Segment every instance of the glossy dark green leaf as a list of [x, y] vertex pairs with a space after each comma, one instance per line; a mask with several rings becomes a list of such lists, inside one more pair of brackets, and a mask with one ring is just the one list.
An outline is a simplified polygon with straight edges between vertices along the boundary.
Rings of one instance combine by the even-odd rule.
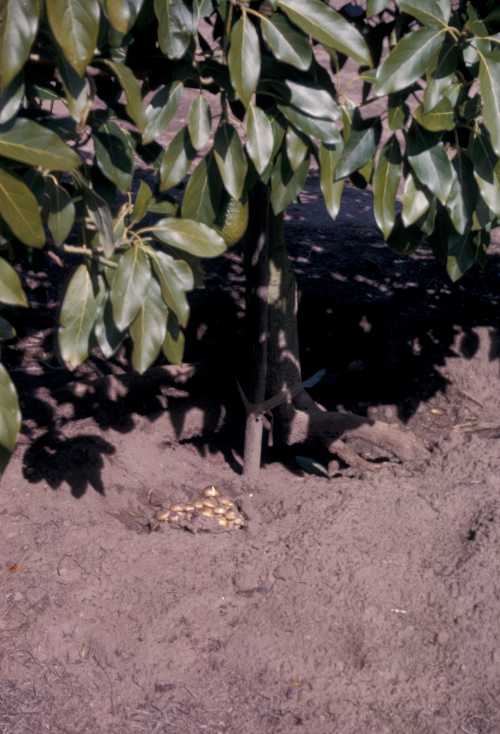
[[276, 162], [271, 179], [271, 202], [274, 213], [277, 215], [284, 211], [297, 197], [299, 193], [303, 190], [309, 169], [309, 155], [303, 162], [296, 171], [293, 171], [286, 157], [281, 153]]
[[395, 131], [406, 127], [406, 123], [410, 115], [410, 111], [408, 103], [408, 91], [403, 91], [388, 95], [387, 103], [388, 107], [388, 121], [390, 129]]
[[405, 127], [409, 114], [409, 107], [404, 103], [401, 104], [389, 105], [388, 110], [388, 120], [389, 128], [394, 131]]
[[217, 232], [206, 225], [189, 219], [178, 219], [169, 217], [161, 220], [155, 224], [154, 235], [160, 241], [178, 250], [200, 257], [215, 257], [220, 255], [227, 249], [224, 240]]
[[37, 199], [25, 183], [19, 178], [8, 172], [0, 167], [0, 215], [20, 241], [29, 246], [38, 248], [43, 246], [45, 242], [45, 237]]
[[188, 48], [193, 36], [194, 28], [194, 20], [193, 11], [184, 0], [154, 0], [154, 7], [156, 15], [158, 19], [158, 39], [161, 50], [169, 59], [180, 59], [185, 53]]
[[142, 304], [129, 330], [133, 342], [132, 357], [132, 363], [135, 370], [142, 374], [150, 367], [157, 358], [161, 350], [167, 331], [166, 326], [168, 309], [163, 299], [160, 286], [156, 278], [152, 278]]
[[427, 26], [441, 28], [446, 27], [451, 13], [451, 0], [400, 0], [399, 5], [401, 11], [410, 15], [418, 20], [423, 24]]
[[16, 337], [16, 332], [14, 328], [7, 320], [0, 316], [0, 342], [4, 341], [8, 341]]
[[267, 18], [264, 15], [261, 20], [261, 29], [264, 38], [274, 55], [278, 60], [291, 65], [300, 70], [308, 70], [312, 61], [312, 49], [308, 38], [301, 33], [289, 22], [285, 16], [278, 14], [274, 14]]
[[0, 4], [0, 90], [5, 90], [23, 67], [28, 57], [38, 29], [40, 10], [40, 0], [3, 0]]
[[141, 181], [137, 192], [131, 217], [131, 223], [139, 223], [145, 216], [147, 214], [149, 205], [153, 200], [153, 194], [150, 187], [145, 181]]
[[307, 84], [289, 79], [263, 81], [259, 91], [275, 97], [278, 101], [296, 108], [301, 113], [311, 117], [334, 121], [338, 120], [340, 116], [340, 110], [331, 93], [313, 81]]
[[86, 264], [81, 264], [74, 272], [69, 282], [64, 296], [59, 319], [58, 341], [61, 356], [70, 370], [77, 367], [87, 359], [89, 351], [90, 338], [98, 312], [99, 302], [97, 292]]
[[115, 241], [113, 229], [113, 222], [110, 209], [108, 205], [103, 198], [87, 185], [84, 179], [79, 179], [82, 189], [84, 200], [87, 210], [88, 215], [93, 223], [98, 237], [98, 241], [106, 256], [110, 257], [113, 253], [115, 245]]
[[474, 137], [470, 149], [470, 155], [472, 160], [475, 179], [482, 197], [493, 213], [500, 218], [500, 161], [493, 150], [488, 133], [483, 127]]
[[161, 157], [160, 174], [160, 190], [165, 191], [175, 186], [182, 181], [188, 172], [192, 161], [196, 155], [196, 151], [192, 146], [190, 137], [187, 128], [182, 128], [171, 141]]
[[231, 81], [237, 95], [244, 105], [248, 106], [256, 90], [260, 74], [261, 62], [261, 55], [258, 34], [253, 24], [244, 12], [241, 17], [233, 27], [231, 33], [229, 54], [228, 59]]
[[77, 73], [65, 59], [61, 54], [58, 58], [58, 70], [63, 86], [69, 113], [76, 122], [82, 127], [85, 125], [93, 104], [93, 91], [86, 77], [80, 77]]
[[11, 265], [4, 259], [0, 257], [0, 303], [15, 306], [27, 306], [28, 304], [26, 296], [19, 277], [17, 273]]
[[191, 106], [189, 114], [188, 125], [189, 133], [193, 147], [198, 151], [204, 148], [209, 143], [211, 132], [211, 114], [209, 105], [201, 93], [196, 97]]
[[278, 7], [285, 12], [289, 19], [305, 32], [324, 45], [352, 58], [362, 65], [371, 66], [372, 62], [370, 52], [366, 42], [355, 26], [334, 10], [326, 5], [320, 0], [278, 0]]
[[407, 138], [407, 150], [409, 163], [413, 171], [421, 183], [429, 188], [439, 201], [444, 205], [449, 197], [455, 176], [454, 171], [443, 145], [435, 140], [435, 136], [424, 131], [420, 128], [414, 126], [410, 131]]
[[147, 211], [150, 213], [158, 214], [166, 216], [177, 216], [180, 208], [178, 204], [174, 202], [167, 200], [155, 200], [153, 199], [148, 205]]
[[94, 55], [96, 48], [99, 28], [100, 8], [98, 0], [45, 0], [46, 11], [51, 29], [68, 62], [80, 76], [84, 75], [87, 66]]
[[118, 329], [122, 331], [126, 329], [135, 318], [150, 286], [151, 276], [151, 267], [147, 256], [141, 246], [135, 245], [127, 250], [120, 258], [111, 291], [111, 299], [114, 321]]
[[381, 134], [381, 124], [379, 118], [372, 118], [368, 120], [359, 120], [354, 122], [347, 140], [341, 157], [337, 164], [336, 177], [339, 180], [348, 176], [362, 168], [373, 159]]
[[286, 105], [278, 105], [279, 110], [291, 124], [306, 135], [313, 139], [316, 139], [323, 143], [335, 145], [341, 142], [341, 137], [340, 132], [335, 122], [311, 117], [301, 113], [293, 107]]
[[319, 150], [320, 174], [320, 185], [326, 207], [333, 220], [337, 217], [340, 207], [345, 180], [335, 181], [337, 163], [342, 153], [342, 145], [335, 148], [321, 144]]
[[215, 137], [214, 148], [214, 158], [224, 185], [228, 193], [235, 199], [241, 199], [244, 189], [248, 167], [246, 156], [238, 134], [234, 128], [228, 124], [224, 124], [219, 127]]
[[113, 319], [112, 307], [108, 291], [104, 283], [104, 279], [100, 277], [99, 283], [101, 291], [100, 296], [99, 308], [94, 327], [94, 335], [97, 345], [105, 358], [109, 359], [116, 353], [123, 342], [125, 336], [124, 332], [119, 331]]
[[423, 98], [423, 112], [428, 113], [445, 100], [451, 102], [452, 106], [455, 106], [461, 85], [456, 83], [456, 77], [455, 72], [451, 74], [439, 77], [434, 76], [428, 79]]
[[476, 207], [478, 195], [478, 188], [474, 178], [472, 165], [468, 157], [461, 153], [453, 160], [452, 164], [456, 175], [446, 205], [451, 220], [455, 229], [459, 234], [464, 235], [471, 227], [473, 213]]
[[444, 39], [443, 31], [437, 29], [421, 29], [404, 36], [378, 68], [376, 77], [375, 90], [377, 94], [382, 95], [396, 92], [409, 86], [425, 74], [434, 57], [438, 54]]
[[425, 191], [418, 185], [412, 173], [409, 173], [405, 181], [402, 199], [402, 220], [405, 227], [409, 227], [417, 222], [428, 211], [430, 204], [429, 198]]
[[483, 104], [483, 116], [484, 122], [490, 134], [492, 146], [498, 156], [500, 153], [500, 51], [496, 51], [491, 53], [480, 53], [480, 69], [479, 73], [480, 91]]
[[247, 110], [246, 121], [246, 131], [247, 135], [246, 150], [256, 169], [259, 174], [263, 173], [270, 161], [273, 152], [274, 142], [273, 127], [267, 115], [261, 108], [257, 107], [250, 103]]
[[424, 111], [424, 105], [419, 105], [413, 112], [413, 117], [422, 127], [430, 131], [435, 132], [455, 129], [455, 109], [449, 99], [444, 98], [432, 109], [427, 112]]
[[124, 92], [126, 99], [126, 110], [129, 116], [140, 132], [144, 132], [146, 138], [146, 128], [150, 123], [149, 116], [146, 115], [143, 102], [140, 83], [129, 67], [122, 63], [106, 60], [106, 64], [110, 67], [116, 76]]
[[188, 219], [199, 221], [209, 226], [213, 225], [221, 208], [224, 189], [217, 167], [211, 155], [201, 160], [189, 179], [182, 202], [182, 217]]
[[184, 357], [185, 337], [176, 317], [172, 312], [169, 312], [167, 324], [167, 331], [162, 349], [167, 360], [172, 364], [181, 364]]
[[186, 295], [186, 291], [191, 290], [194, 284], [192, 271], [188, 263], [182, 260], [177, 260], [166, 253], [159, 251], [148, 250], [155, 274], [160, 284], [163, 298], [166, 304], [176, 315], [181, 326], [185, 327], [188, 321], [190, 310], [188, 301]]
[[115, 30], [122, 34], [126, 34], [133, 26], [141, 9], [144, 0], [102, 0], [104, 10], [109, 21]]
[[383, 147], [375, 167], [373, 182], [374, 208], [375, 219], [386, 240], [392, 232], [396, 218], [396, 199], [402, 171], [402, 163], [398, 140], [394, 137]]
[[59, 246], [63, 245], [66, 241], [73, 227], [75, 220], [75, 207], [71, 198], [65, 189], [58, 183], [51, 178], [45, 178], [45, 189], [47, 204], [47, 225], [55, 244]]
[[23, 75], [19, 72], [3, 91], [0, 91], [0, 125], [4, 125], [10, 122], [17, 113], [25, 94], [25, 89]]
[[485, 233], [477, 232], [462, 236], [456, 233], [450, 233], [448, 239], [448, 243], [447, 271], [450, 278], [453, 282], [457, 281], [477, 262], [482, 246], [482, 240]]
[[14, 385], [4, 366], [0, 363], [0, 475], [2, 474], [6, 466], [15, 447], [21, 423], [21, 415], [17, 393]]
[[169, 86], [162, 86], [153, 96], [146, 110], [147, 123], [143, 137], [145, 145], [152, 142], [156, 137], [165, 133], [169, 124], [174, 117], [176, 113], [183, 94], [183, 86], [181, 82], [175, 82]]
[[131, 134], [112, 121], [107, 121], [99, 126], [94, 132], [93, 139], [97, 164], [103, 175], [107, 178], [121, 191], [125, 193], [130, 190], [134, 171], [134, 146]]
[[34, 166], [40, 166], [48, 170], [70, 171], [78, 167], [82, 163], [80, 158], [57, 134], [45, 127], [29, 119], [19, 118], [9, 128], [0, 132], [0, 155]]

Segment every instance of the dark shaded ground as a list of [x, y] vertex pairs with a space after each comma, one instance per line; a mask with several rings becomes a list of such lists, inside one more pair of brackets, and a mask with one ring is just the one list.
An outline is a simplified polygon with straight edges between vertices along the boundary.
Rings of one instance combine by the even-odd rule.
[[[162, 377], [127, 388], [125, 377], [91, 383], [97, 369], [105, 376], [106, 366], [98, 362], [70, 386], [49, 356], [41, 363], [43, 343], [35, 339], [36, 323], [28, 335], [35, 361], [10, 353], [20, 389], [36, 384], [36, 394], [23, 392], [28, 432], [3, 480], [0, 498], [0, 734], [113, 734], [283, 734], [296, 731], [308, 734], [492, 734], [500, 731], [499, 575], [500, 569], [498, 298], [499, 262], [494, 247], [486, 271], [452, 287], [424, 251], [411, 261], [391, 253], [381, 242], [371, 219], [368, 195], [348, 189], [339, 221], [330, 223], [320, 203], [314, 179], [301, 206], [291, 208], [288, 233], [303, 294], [300, 313], [305, 377], [324, 367], [328, 372], [314, 393], [326, 406], [342, 406], [408, 424], [434, 449], [426, 466], [384, 464], [378, 472], [363, 479], [306, 477], [285, 467], [271, 455], [257, 487], [244, 486], [237, 472], [240, 416], [233, 410], [226, 433], [214, 434], [219, 418], [211, 398], [223, 385], [224, 407], [234, 405], [240, 275], [236, 253], [212, 267], [207, 292], [195, 293], [190, 360], [209, 355], [226, 368], [216, 384], [212, 372], [182, 386]], [[249, 529], [221, 535], [191, 534], [168, 528], [150, 535], [141, 531], [154, 501], [168, 502], [190, 498], [211, 482], [241, 497]], [[194, 401], [211, 422], [207, 438], [178, 443], [163, 408], [174, 406], [178, 429], [194, 415], [183, 410]], [[207, 296], [219, 283], [230, 285], [214, 299]]]

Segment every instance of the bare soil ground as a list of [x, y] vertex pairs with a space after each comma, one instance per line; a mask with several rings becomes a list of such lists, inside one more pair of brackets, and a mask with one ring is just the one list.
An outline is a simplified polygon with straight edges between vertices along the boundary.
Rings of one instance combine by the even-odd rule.
[[[424, 438], [432, 451], [426, 466], [380, 463], [379, 470], [359, 479], [344, 472], [332, 479], [302, 474], [293, 456], [269, 454], [258, 486], [245, 486], [238, 472], [242, 420], [235, 407], [241, 274], [237, 252], [210, 267], [206, 290], [194, 293], [190, 359], [210, 358], [223, 367], [218, 384], [205, 378], [181, 388], [164, 379], [125, 388], [119, 378], [104, 390], [87, 382], [106, 369], [97, 359], [72, 384], [45, 350], [54, 336], [44, 330], [43, 312], [50, 313], [58, 302], [32, 269], [32, 287], [43, 306], [23, 336], [34, 345], [30, 360], [13, 349], [7, 354], [21, 393], [26, 420], [23, 440], [1, 483], [0, 507], [0, 734], [290, 734], [492, 734], [500, 732], [500, 424], [498, 247], [493, 248], [486, 270], [452, 287], [427, 252], [406, 260], [383, 246], [371, 217], [369, 195], [348, 188], [338, 222], [329, 222], [319, 199], [317, 182], [313, 177], [302, 203], [291, 209], [287, 230], [303, 294], [300, 314], [305, 377], [324, 367], [326, 375], [313, 394], [328, 407], [344, 407], [405, 424]], [[249, 520], [247, 529], [224, 533], [190, 533], [166, 527], [152, 534], [144, 529], [155, 504], [187, 499], [212, 482], [239, 499]], [[174, 425], [181, 434], [194, 401], [207, 422], [204, 437], [178, 442], [164, 407], [174, 411]], [[220, 395], [229, 414], [225, 431], [215, 433], [220, 417], [212, 400]], [[301, 447], [298, 453], [323, 461], [314, 447]]]

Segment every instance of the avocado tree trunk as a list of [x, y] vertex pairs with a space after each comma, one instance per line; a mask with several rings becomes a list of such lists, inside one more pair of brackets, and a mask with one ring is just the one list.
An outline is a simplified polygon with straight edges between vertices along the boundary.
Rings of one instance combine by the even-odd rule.
[[331, 468], [338, 466], [337, 459], [358, 470], [375, 469], [378, 465], [364, 459], [356, 450], [361, 446], [378, 447], [384, 454], [389, 453], [401, 460], [412, 460], [424, 458], [428, 452], [414, 434], [397, 426], [347, 412], [328, 411], [312, 399], [302, 384], [297, 321], [298, 297], [296, 280], [285, 242], [283, 215], [274, 215], [268, 200], [267, 191], [262, 187], [258, 194], [259, 199], [250, 203], [252, 222], [247, 240], [246, 257], [248, 318], [253, 356], [250, 383], [253, 387], [249, 392], [255, 410], [247, 412], [244, 463], [244, 476], [250, 480], [255, 478], [260, 467], [264, 418], [259, 408], [272, 410], [273, 441], [283, 446], [309, 442], [319, 442], [326, 446], [332, 456]]
[[246, 357], [247, 368], [245, 374], [243, 398], [246, 410], [243, 473], [246, 480], [253, 481], [258, 474], [261, 464], [264, 422], [264, 415], [259, 411], [251, 410], [249, 403], [256, 405], [262, 404], [266, 397], [268, 369], [269, 321], [268, 279], [269, 261], [268, 263], [270, 204], [265, 185], [258, 183], [251, 195], [249, 208], [251, 215], [245, 241], [246, 301], [247, 343], [250, 347]]

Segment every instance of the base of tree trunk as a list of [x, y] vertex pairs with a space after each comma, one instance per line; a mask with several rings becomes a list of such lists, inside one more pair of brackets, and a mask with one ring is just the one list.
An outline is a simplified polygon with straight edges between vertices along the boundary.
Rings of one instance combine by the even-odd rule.
[[[260, 239], [255, 235], [248, 240], [249, 255], [262, 252], [262, 233], [265, 229], [265, 257], [261, 257], [262, 266], [254, 277], [249, 295], [253, 314], [265, 314], [258, 324], [257, 337], [252, 340], [252, 344], [266, 345], [266, 350], [259, 349], [259, 361], [254, 369], [255, 383], [259, 388], [259, 398], [255, 402], [262, 403], [264, 396], [262, 389], [265, 377], [265, 398], [269, 400], [276, 396], [285, 395], [285, 401], [273, 410], [274, 439], [278, 445], [287, 446], [318, 441], [332, 453], [332, 469], [337, 459], [357, 470], [374, 469], [381, 465], [366, 460], [357, 449], [360, 443], [380, 450], [382, 456], [393, 456], [402, 461], [422, 460], [427, 454], [427, 450], [415, 435], [396, 426], [349, 413], [329, 412], [316, 403], [302, 387], [302, 381], [297, 323], [298, 295], [294, 270], [289, 258], [284, 236], [283, 215], [274, 216], [271, 211], [266, 222], [262, 221], [257, 229]], [[245, 472], [254, 477], [260, 465], [257, 442], [249, 440], [248, 428], [253, 429], [253, 425], [247, 426], [246, 442], [253, 450], [245, 454]]]

